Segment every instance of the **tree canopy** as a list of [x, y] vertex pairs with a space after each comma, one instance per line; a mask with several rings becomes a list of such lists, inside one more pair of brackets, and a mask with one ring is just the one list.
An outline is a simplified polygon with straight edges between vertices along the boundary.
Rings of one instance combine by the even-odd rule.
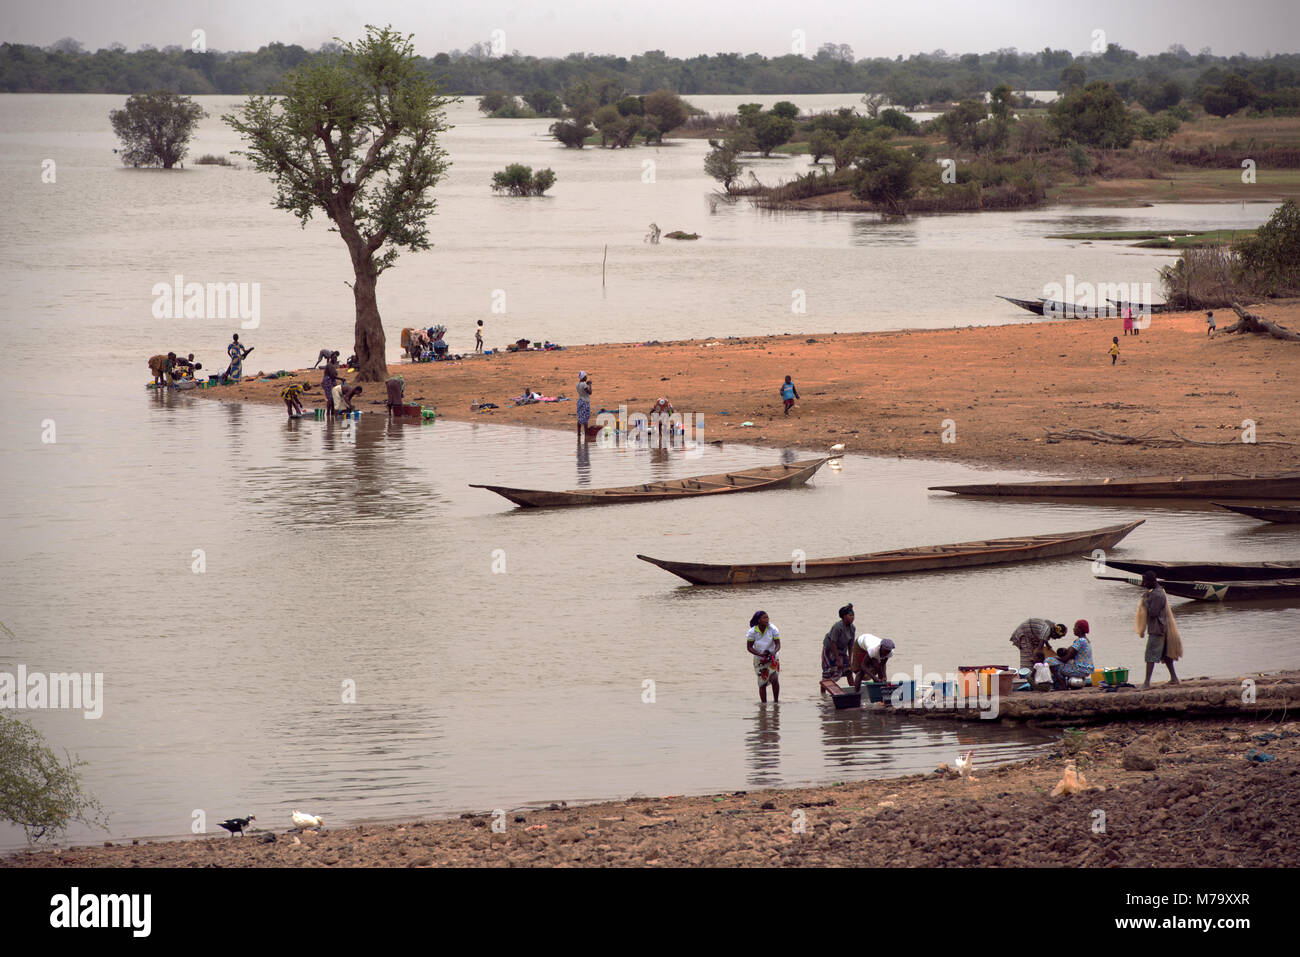
[[12, 822], [23, 828], [29, 841], [35, 841], [63, 832], [71, 821], [78, 821], [93, 826], [103, 826], [103, 809], [95, 798], [82, 790], [77, 771], [81, 763], [69, 757], [61, 759], [48, 747], [40, 734], [28, 723], [0, 714], [0, 819]]
[[355, 347], [362, 382], [386, 379], [385, 338], [375, 296], [376, 278], [394, 263], [401, 249], [416, 251], [430, 248], [428, 218], [437, 206], [431, 192], [449, 167], [437, 135], [446, 130], [445, 107], [449, 100], [417, 65], [411, 36], [367, 25], [365, 38], [307, 60], [284, 77], [282, 97], [251, 96], [240, 109], [222, 118], [249, 143], [243, 153], [259, 171], [271, 175], [277, 191], [275, 206], [293, 213], [304, 227], [316, 212], [324, 212], [347, 245], [354, 269]]
[[1107, 149], [1124, 148], [1130, 145], [1134, 136], [1133, 118], [1117, 91], [1108, 83], [1096, 81], [1066, 94], [1050, 106], [1049, 114], [1059, 139]]
[[123, 143], [121, 154], [124, 164], [134, 166], [159, 166], [169, 170], [183, 159], [188, 150], [188, 144], [200, 119], [209, 115], [188, 97], [164, 91], [130, 95], [123, 109], [110, 111], [110, 121], [114, 132]]

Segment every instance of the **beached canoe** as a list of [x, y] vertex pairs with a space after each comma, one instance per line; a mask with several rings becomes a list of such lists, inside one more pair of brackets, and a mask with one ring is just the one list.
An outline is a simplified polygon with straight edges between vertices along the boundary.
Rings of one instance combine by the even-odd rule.
[[1053, 498], [1165, 498], [1198, 499], [1240, 498], [1247, 499], [1300, 499], [1300, 472], [1250, 475], [1236, 473], [1091, 479], [1074, 479], [1021, 483], [968, 484], [930, 487], [930, 491], [945, 491], [968, 495]]
[[[1209, 602], [1225, 602], [1283, 600], [1300, 599], [1300, 578], [1260, 581], [1176, 581], [1160, 579], [1160, 585], [1168, 595]], [[1125, 578], [1117, 580], [1140, 586], [1141, 578]]]
[[1132, 560], [1107, 558], [1105, 566], [1140, 575], [1150, 571], [1155, 573], [1159, 579], [1184, 582], [1199, 581], [1259, 581], [1300, 577], [1300, 561], [1234, 562], [1173, 562]]
[[1219, 507], [1243, 514], [1262, 521], [1281, 524], [1300, 524], [1300, 506], [1254, 506], [1216, 503]]
[[1086, 553], [1097, 548], [1111, 548], [1145, 521], [1138, 521], [1091, 530], [908, 548], [843, 557], [749, 564], [714, 564], [670, 561], [637, 554], [639, 559], [658, 566], [694, 584], [736, 585], [763, 582], [783, 582], [950, 569], [1020, 562]]
[[1082, 306], [1070, 303], [1040, 299], [1036, 300], [1025, 300], [1002, 296], [998, 297], [1035, 314], [1049, 318], [1091, 318], [1120, 315], [1112, 306], [1094, 307]]
[[674, 479], [622, 487], [557, 491], [535, 490], [478, 484], [469, 487], [488, 489], [523, 507], [550, 507], [628, 503], [798, 487], [804, 485], [830, 457], [824, 457], [780, 465], [766, 466], [733, 472]]

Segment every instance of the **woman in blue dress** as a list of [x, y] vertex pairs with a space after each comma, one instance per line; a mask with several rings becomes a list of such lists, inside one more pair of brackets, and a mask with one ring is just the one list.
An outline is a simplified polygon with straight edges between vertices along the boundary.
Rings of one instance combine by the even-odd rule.
[[231, 361], [224, 377], [232, 381], [240, 381], [242, 374], [242, 359], [251, 352], [253, 348], [247, 348], [240, 344], [238, 334], [234, 333], [232, 337], [232, 343], [228, 346], [227, 351]]
[[1086, 681], [1094, 669], [1092, 649], [1089, 636], [1089, 623], [1081, 618], [1075, 623], [1073, 631], [1075, 639], [1071, 645], [1045, 660], [1053, 672], [1055, 686], [1059, 689], [1068, 688], [1070, 678], [1079, 678]]
[[590, 399], [592, 392], [592, 385], [585, 371], [580, 371], [576, 388], [577, 394], [577, 435], [579, 441], [584, 441], [586, 430], [590, 415]]

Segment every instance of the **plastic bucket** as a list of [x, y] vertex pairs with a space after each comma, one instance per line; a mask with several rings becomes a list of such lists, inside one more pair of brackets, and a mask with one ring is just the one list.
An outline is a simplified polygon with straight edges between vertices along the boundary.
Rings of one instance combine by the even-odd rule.
[[895, 698], [904, 706], [910, 706], [914, 701], [916, 690], [914, 680], [908, 679], [896, 683], [890, 694], [890, 698]]
[[870, 702], [875, 703], [881, 703], [885, 697], [891, 694], [896, 686], [891, 683], [885, 682], [863, 682], [861, 686], [862, 690], [866, 691]]
[[1128, 669], [1115, 668], [1111, 669], [1106, 669], [1104, 673], [1105, 679], [1108, 684], [1115, 685], [1121, 684], [1127, 682], [1129, 673]]

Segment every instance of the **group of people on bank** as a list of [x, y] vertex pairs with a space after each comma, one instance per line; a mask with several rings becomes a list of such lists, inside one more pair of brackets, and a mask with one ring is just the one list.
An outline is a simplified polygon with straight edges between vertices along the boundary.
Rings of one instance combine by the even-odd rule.
[[[1095, 668], [1089, 621], [1081, 618], [1074, 623], [1072, 640], [1053, 649], [1053, 641], [1067, 638], [1067, 626], [1045, 618], [1031, 618], [1019, 624], [1009, 639], [1019, 650], [1019, 668], [1030, 670], [1032, 686], [1037, 690], [1064, 690], [1087, 682]], [[823, 680], [847, 678], [858, 692], [863, 680], [886, 682], [886, 667], [897, 647], [891, 639], [856, 632], [854, 606], [850, 603], [840, 608], [837, 620], [823, 638], [821, 662]], [[1135, 626], [1138, 636], [1147, 638], [1144, 653], [1146, 669], [1142, 690], [1148, 690], [1155, 665], [1162, 662], [1169, 671], [1171, 685], [1180, 683], [1173, 664], [1182, 654], [1181, 640], [1166, 594], [1152, 571], [1143, 575], [1144, 592], [1138, 604]], [[781, 633], [764, 610], [753, 613], [746, 636], [746, 650], [751, 656], [761, 702], [767, 702], [767, 689], [771, 687], [774, 701], [779, 701]]]
[[[1044, 618], [1031, 618], [1021, 623], [1011, 635], [1010, 641], [1019, 651], [1021, 669], [1030, 669], [1034, 688], [1041, 690], [1062, 690], [1072, 687], [1071, 679], [1077, 679], [1084, 684], [1095, 668], [1089, 624], [1084, 618], [1074, 622], [1072, 643], [1053, 649], [1050, 642], [1066, 637], [1067, 626]], [[1142, 690], [1149, 689], [1155, 665], [1162, 662], [1169, 670], [1170, 684], [1179, 684], [1174, 663], [1182, 655], [1181, 638], [1164, 590], [1153, 572], [1145, 572], [1142, 583], [1145, 590], [1138, 604], [1135, 627], [1138, 636], [1147, 638], [1144, 652], [1145, 674]]]

